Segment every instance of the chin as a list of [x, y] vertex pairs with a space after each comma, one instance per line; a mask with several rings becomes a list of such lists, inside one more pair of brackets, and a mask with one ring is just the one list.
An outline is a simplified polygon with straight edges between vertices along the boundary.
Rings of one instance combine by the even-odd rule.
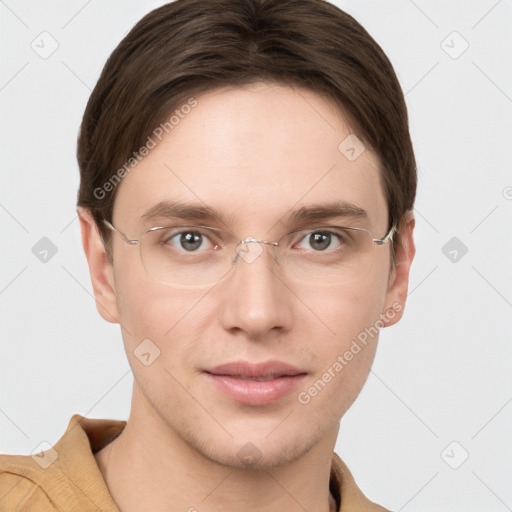
[[274, 444], [266, 442], [263, 440], [247, 441], [245, 444], [233, 443], [228, 446], [218, 446], [213, 449], [203, 450], [201, 454], [214, 463], [231, 468], [252, 470], [257, 471], [268, 470], [282, 466], [288, 465], [304, 456], [313, 447], [315, 443], [310, 443], [305, 439], [299, 439], [292, 443], [288, 440], [287, 444], [281, 443]]
[[[187, 436], [184, 440], [197, 453], [214, 463], [231, 468], [254, 470], [267, 470], [291, 464], [305, 455], [327, 437], [328, 425], [308, 425], [307, 430], [300, 427], [297, 423], [292, 422], [283, 430], [275, 418], [271, 429], [265, 421], [265, 429], [260, 429], [254, 425], [250, 426], [248, 422], [244, 422], [244, 429], [238, 429], [239, 433], [235, 434], [231, 437], [227, 435], [212, 435], [211, 431], [201, 432], [186, 428]], [[233, 433], [233, 431], [228, 426], [227, 430]], [[340, 424], [336, 424], [337, 429]]]

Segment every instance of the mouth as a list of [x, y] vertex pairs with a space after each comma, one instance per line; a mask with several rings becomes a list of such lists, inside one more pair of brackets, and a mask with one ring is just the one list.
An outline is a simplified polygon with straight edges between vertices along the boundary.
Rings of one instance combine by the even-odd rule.
[[267, 405], [282, 399], [291, 393], [308, 373], [288, 364], [277, 361], [270, 361], [263, 363], [255, 364], [242, 361], [236, 361], [211, 368], [203, 372], [216, 389], [228, 398], [247, 405], [258, 406]]
[[[273, 375], [265, 377], [247, 377], [238, 375], [234, 375], [230, 377], [238, 378], [239, 380], [246, 381], [250, 381], [263, 382], [278, 379], [276, 378], [286, 377], [283, 375]], [[224, 376], [228, 376], [230, 375], [226, 375]]]

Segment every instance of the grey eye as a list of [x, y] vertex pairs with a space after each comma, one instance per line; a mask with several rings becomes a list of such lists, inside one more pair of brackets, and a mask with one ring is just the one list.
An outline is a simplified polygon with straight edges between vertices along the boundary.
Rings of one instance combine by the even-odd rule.
[[322, 251], [326, 249], [330, 246], [332, 238], [332, 234], [325, 232], [318, 232], [316, 233], [312, 233], [309, 237], [309, 242], [314, 249]]
[[318, 230], [316, 231], [310, 232], [301, 240], [301, 244], [306, 242], [307, 246], [299, 247], [301, 248], [310, 251], [320, 252], [325, 251], [328, 249], [334, 249], [336, 246], [336, 241], [338, 241], [338, 248], [341, 244], [341, 237], [338, 235], [330, 231], [324, 231]]
[[189, 232], [184, 232], [179, 234], [179, 240], [180, 246], [186, 250], [194, 251], [202, 246], [203, 239], [203, 235], [199, 233]]
[[162, 244], [171, 246], [175, 250], [189, 252], [200, 252], [203, 250], [219, 247], [216, 244], [212, 243], [208, 236], [200, 231], [194, 230], [185, 230], [179, 231], [173, 230], [169, 230], [162, 239]]

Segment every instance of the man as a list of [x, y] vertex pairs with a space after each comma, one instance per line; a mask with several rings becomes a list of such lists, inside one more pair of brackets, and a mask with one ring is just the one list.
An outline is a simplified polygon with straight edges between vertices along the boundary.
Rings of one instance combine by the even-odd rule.
[[178, 0], [149, 13], [129, 33], [110, 57], [86, 107], [77, 148], [81, 177], [78, 204], [82, 237], [99, 314], [107, 321], [119, 323], [134, 378], [131, 413], [127, 422], [89, 419], [74, 415], [63, 438], [37, 462], [37, 456], [2, 456], [0, 468], [0, 510], [208, 511], [281, 510], [335, 511], [385, 510], [365, 497], [334, 450], [341, 418], [357, 397], [369, 373], [376, 350], [379, 329], [397, 322], [403, 313], [414, 250], [412, 209], [416, 190], [416, 171], [403, 96], [391, 65], [377, 44], [353, 18], [322, 0]]

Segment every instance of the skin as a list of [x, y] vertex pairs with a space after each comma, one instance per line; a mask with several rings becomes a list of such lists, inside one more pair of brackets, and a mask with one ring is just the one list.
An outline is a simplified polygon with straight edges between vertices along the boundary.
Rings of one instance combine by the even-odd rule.
[[[401, 317], [406, 300], [410, 267], [415, 251], [413, 240], [414, 218], [409, 214], [403, 233], [404, 245], [398, 253], [398, 266], [390, 272], [390, 246], [376, 247], [374, 264], [369, 272], [355, 282], [336, 287], [282, 281], [271, 271], [272, 247], [265, 245], [263, 254], [251, 264], [240, 261], [228, 277], [211, 289], [185, 290], [151, 281], [141, 264], [138, 246], [130, 246], [113, 234], [113, 266], [109, 264], [96, 226], [87, 210], [80, 210], [82, 239], [99, 313], [109, 322], [120, 322], [126, 353], [134, 375], [132, 406], [127, 426], [119, 437], [94, 455], [112, 496], [123, 512], [142, 510], [165, 511], [313, 510], [327, 512], [334, 506], [329, 490], [330, 464], [342, 417], [362, 389], [373, 363], [378, 337], [374, 337], [306, 406], [297, 401], [297, 391], [267, 406], [242, 405], [213, 388], [201, 370], [234, 360], [257, 362], [280, 359], [309, 373], [298, 391], [308, 390], [363, 331], [399, 302], [403, 309], [382, 324], [395, 324]], [[137, 239], [146, 227], [139, 220], [144, 211], [163, 199], [204, 203], [234, 217], [229, 228], [243, 238], [250, 236], [276, 241], [285, 231], [279, 220], [293, 208], [340, 199], [354, 203], [367, 211], [373, 236], [382, 238], [387, 232], [387, 207], [378, 169], [379, 161], [368, 148], [352, 163], [337, 148], [351, 131], [337, 108], [327, 100], [311, 91], [261, 82], [242, 88], [223, 88], [197, 97], [198, 105], [122, 181], [114, 207], [113, 224], [130, 238]], [[161, 350], [160, 356], [147, 367], [134, 356], [134, 349], [147, 337]], [[249, 442], [257, 448], [260, 459], [250, 467], [236, 453]]]

